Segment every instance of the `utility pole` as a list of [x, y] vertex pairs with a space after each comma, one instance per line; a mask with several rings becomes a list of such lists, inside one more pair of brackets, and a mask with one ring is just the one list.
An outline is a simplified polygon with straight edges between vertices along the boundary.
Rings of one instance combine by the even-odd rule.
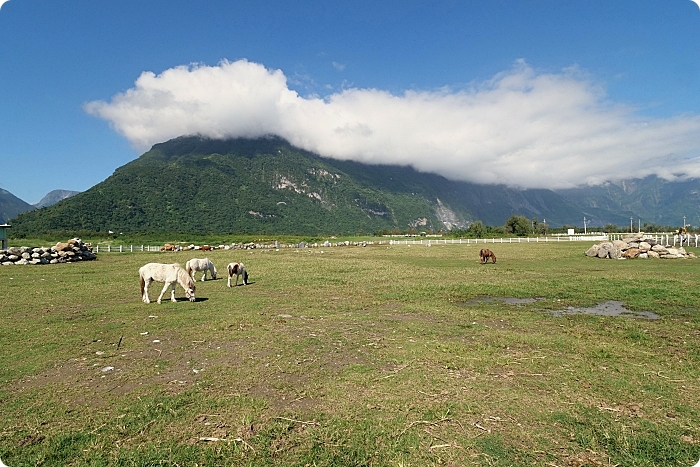
[[683, 216], [683, 227], [685, 230], [686, 226], [686, 216]]
[[584, 234], [588, 233], [587, 232], [586, 225], [586, 219], [585, 215], [583, 219], [584, 229]]
[[630, 217], [630, 233], [633, 233], [633, 217]]

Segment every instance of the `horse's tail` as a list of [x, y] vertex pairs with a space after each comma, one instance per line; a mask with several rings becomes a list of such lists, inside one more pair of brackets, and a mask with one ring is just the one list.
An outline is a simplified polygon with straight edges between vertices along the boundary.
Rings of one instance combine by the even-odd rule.
[[190, 261], [189, 259], [186, 263], [185, 268], [188, 275], [191, 275], [192, 271], [192, 267], [191, 266]]
[[141, 294], [142, 298], [144, 296], [145, 288], [145, 280], [143, 276], [144, 275], [140, 275], [140, 284]]

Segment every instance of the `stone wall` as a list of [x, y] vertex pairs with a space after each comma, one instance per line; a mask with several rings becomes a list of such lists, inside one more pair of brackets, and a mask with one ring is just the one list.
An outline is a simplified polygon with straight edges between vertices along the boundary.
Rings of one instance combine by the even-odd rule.
[[96, 260], [96, 256], [92, 251], [90, 244], [84, 243], [79, 239], [75, 238], [65, 242], [60, 242], [52, 247], [12, 247], [5, 250], [0, 250], [0, 264], [5, 266], [10, 265], [40, 264], [53, 264], [80, 261]]
[[673, 246], [663, 245], [654, 238], [643, 233], [637, 233], [625, 237], [621, 240], [607, 241], [594, 245], [585, 252], [585, 256], [607, 259], [646, 258], [680, 259], [691, 258], [696, 258], [694, 253], [689, 253], [682, 247], [677, 248]]

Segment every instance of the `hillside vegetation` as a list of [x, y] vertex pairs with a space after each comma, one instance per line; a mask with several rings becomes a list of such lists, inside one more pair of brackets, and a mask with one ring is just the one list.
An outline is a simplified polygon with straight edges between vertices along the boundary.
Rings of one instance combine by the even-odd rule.
[[[88, 190], [47, 208], [22, 214], [13, 219], [13, 235], [32, 235], [55, 231], [176, 232], [221, 232], [305, 234], [374, 232], [387, 229], [445, 230], [467, 227], [474, 219], [493, 225], [501, 225], [510, 215], [518, 214], [547, 220], [550, 225], [574, 223], [585, 215], [571, 202], [549, 190], [515, 190], [500, 186], [487, 186], [451, 181], [436, 175], [420, 173], [409, 167], [389, 166], [371, 166], [354, 162], [329, 159], [296, 148], [279, 138], [212, 140], [196, 137], [181, 137], [155, 146], [137, 159], [116, 170], [112, 176]], [[611, 221], [624, 222], [622, 217]]]
[[321, 232], [370, 231], [401, 226], [405, 229], [419, 218], [428, 227], [439, 226], [428, 201], [403, 190], [390, 191], [379, 189], [356, 180], [318, 156], [297, 150], [278, 139], [215, 141], [196, 138], [180, 138], [154, 147], [138, 159], [116, 170], [114, 174], [100, 184], [55, 206], [18, 216], [13, 222], [13, 233], [35, 233], [56, 230], [70, 230], [166, 232], [227, 232], [310, 233]]

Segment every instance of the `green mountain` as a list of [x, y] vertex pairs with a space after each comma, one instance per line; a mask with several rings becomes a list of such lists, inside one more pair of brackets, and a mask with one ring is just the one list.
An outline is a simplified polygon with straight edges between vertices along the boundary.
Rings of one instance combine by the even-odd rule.
[[[581, 224], [583, 217], [593, 218], [593, 214], [550, 190], [515, 190], [503, 186], [481, 185], [451, 181], [439, 175], [420, 173], [409, 167], [370, 165], [324, 158], [297, 148], [278, 138], [214, 140], [197, 137], [181, 137], [154, 146], [139, 158], [119, 168], [106, 180], [55, 205], [21, 214], [12, 221], [14, 234], [35, 234], [56, 231], [181, 232], [222, 232], [316, 234], [371, 232], [387, 229], [435, 230], [467, 227], [472, 221], [479, 220], [488, 225], [503, 225], [508, 217], [515, 214], [546, 220], [549, 225]], [[608, 222], [624, 223], [625, 217], [596, 207], [597, 216]]]
[[15, 196], [11, 193], [3, 189], [0, 189], [0, 224], [3, 224], [7, 222], [12, 218], [23, 212], [35, 209], [32, 205]]

